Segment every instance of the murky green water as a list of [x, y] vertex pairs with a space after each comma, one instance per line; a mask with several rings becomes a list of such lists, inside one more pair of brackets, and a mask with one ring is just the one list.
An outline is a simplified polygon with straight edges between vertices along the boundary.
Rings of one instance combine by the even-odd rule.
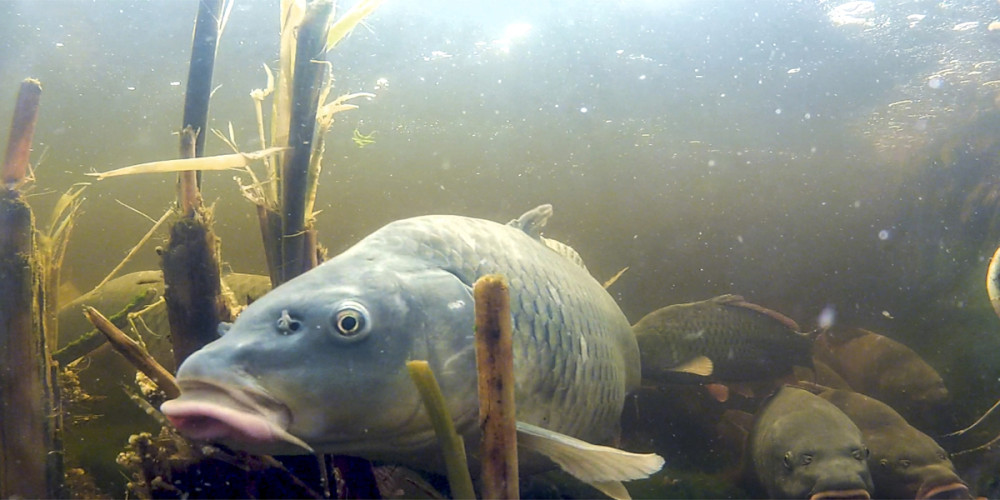
[[[541, 203], [552, 203], [556, 212], [545, 234], [574, 246], [600, 281], [629, 265], [629, 269], [610, 290], [632, 322], [658, 307], [732, 293], [783, 312], [811, 329], [824, 306], [834, 306], [837, 322], [868, 328], [908, 344], [939, 370], [953, 394], [956, 420], [968, 423], [1000, 395], [1000, 325], [989, 305], [983, 285], [987, 262], [999, 241], [1000, 32], [992, 29], [1000, 13], [995, 2], [878, 2], [873, 11], [858, 1], [852, 17], [831, 17], [839, 2], [724, 1], [506, 2], [501, 6], [464, 2], [390, 0], [331, 54], [336, 92], [372, 92], [377, 96], [338, 118], [329, 135], [317, 206], [320, 241], [336, 254], [388, 221], [421, 214], [452, 213], [506, 221]], [[33, 158], [37, 180], [30, 203], [45, 215], [60, 193], [92, 172], [175, 156], [196, 2], [62, 1], [0, 2], [0, 117], [9, 117], [18, 83], [27, 76], [41, 79], [44, 89]], [[174, 198], [173, 174], [103, 180], [89, 186], [62, 276], [83, 291], [99, 282], [153, 223], [122, 204], [158, 219]], [[219, 46], [209, 126], [222, 130], [231, 124], [243, 150], [258, 149], [250, 91], [265, 85], [263, 66], [277, 60], [277, 2], [238, 1]], [[215, 207], [224, 259], [238, 272], [266, 272], [255, 214], [228, 171], [204, 174], [205, 196]], [[123, 272], [156, 268], [158, 260], [151, 244]], [[222, 141], [209, 136], [207, 153], [229, 153]], [[351, 138], [356, 129], [376, 142], [360, 148]], [[7, 118], [1, 118], [0, 137], [7, 136]]]

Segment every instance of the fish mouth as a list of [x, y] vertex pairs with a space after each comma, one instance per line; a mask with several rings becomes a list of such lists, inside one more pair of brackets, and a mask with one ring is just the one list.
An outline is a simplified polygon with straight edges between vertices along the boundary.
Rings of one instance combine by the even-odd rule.
[[968, 499], [972, 498], [971, 494], [967, 486], [960, 482], [955, 482], [949, 484], [934, 486], [922, 486], [915, 496], [916, 499], [936, 499], [940, 500], [953, 499]]
[[250, 386], [226, 386], [200, 379], [185, 378], [178, 381], [182, 392], [180, 397], [162, 404], [160, 409], [175, 428], [190, 439], [216, 441], [249, 451], [281, 449], [283, 453], [291, 447], [294, 453], [314, 453], [310, 445], [286, 431], [291, 421], [291, 413], [288, 407], [261, 390]]
[[821, 500], [844, 499], [858, 499], [867, 500], [871, 498], [870, 494], [867, 490], [858, 488], [860, 489], [838, 490], [832, 490], [815, 493], [808, 498], [811, 500]]

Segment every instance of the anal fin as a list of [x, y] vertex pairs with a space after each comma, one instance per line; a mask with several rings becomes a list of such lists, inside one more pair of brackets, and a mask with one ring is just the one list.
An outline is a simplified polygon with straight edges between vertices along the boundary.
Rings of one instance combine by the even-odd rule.
[[620, 482], [644, 478], [660, 470], [664, 464], [663, 458], [656, 454], [641, 454], [628, 452], [612, 447], [596, 445], [562, 434], [529, 424], [517, 421], [518, 444], [527, 449], [543, 454], [557, 464], [566, 472], [580, 480], [593, 486], [613, 498], [629, 498], [629, 493]]

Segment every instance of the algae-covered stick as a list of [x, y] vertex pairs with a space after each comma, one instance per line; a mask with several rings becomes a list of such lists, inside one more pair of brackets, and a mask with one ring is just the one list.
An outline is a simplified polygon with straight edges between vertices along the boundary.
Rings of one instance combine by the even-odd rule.
[[173, 376], [144, 349], [137, 343], [116, 327], [95, 308], [87, 306], [84, 311], [89, 321], [106, 336], [109, 342], [115, 350], [121, 354], [134, 366], [152, 379], [166, 395], [170, 399], [177, 398], [180, 394], [180, 390]]
[[448, 478], [453, 498], [474, 499], [475, 495], [468, 468], [463, 439], [456, 431], [448, 411], [440, 388], [427, 361], [406, 361], [407, 368], [420, 394], [443, 453]]
[[41, 92], [41, 85], [39, 81], [34, 79], [26, 79], [21, 85], [18, 95], [2, 170], [3, 181], [6, 186], [12, 186], [22, 181], [27, 173], [34, 129], [36, 124]]
[[476, 358], [478, 375], [479, 421], [482, 432], [481, 460], [482, 464], [482, 496], [487, 499], [509, 499], [518, 498], [518, 469], [513, 367], [512, 331], [509, 292], [506, 281], [501, 275], [487, 275], [478, 279], [474, 285]]
[[283, 164], [281, 173], [282, 217], [282, 281], [286, 281], [307, 270], [306, 258], [314, 250], [306, 249], [304, 232], [308, 229], [306, 208], [310, 194], [308, 190], [309, 169], [313, 150], [317, 111], [319, 103], [319, 92], [327, 66], [313, 60], [322, 55], [334, 4], [328, 0], [316, 0], [309, 3], [298, 31], [292, 91], [292, 107], [288, 143], [292, 150]]

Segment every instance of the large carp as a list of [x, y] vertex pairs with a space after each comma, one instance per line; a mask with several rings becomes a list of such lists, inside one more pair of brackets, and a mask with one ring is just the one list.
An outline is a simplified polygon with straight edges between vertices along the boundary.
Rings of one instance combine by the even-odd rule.
[[506, 225], [473, 218], [439, 215], [410, 218], [390, 223], [331, 260], [273, 290], [246, 308], [223, 336], [188, 358], [178, 370], [181, 398], [163, 404], [162, 411], [182, 433], [194, 438], [215, 440], [249, 451], [279, 454], [319, 452], [357, 456], [430, 469], [442, 467], [434, 431], [404, 364], [408, 360], [427, 360], [438, 378], [449, 412], [475, 459], [479, 438], [472, 285], [480, 276], [500, 272], [509, 282], [513, 332], [516, 407], [519, 440], [524, 467], [538, 467], [544, 454], [570, 473], [615, 497], [628, 495], [620, 481], [645, 477], [663, 467], [661, 456], [641, 455], [588, 443], [615, 443], [625, 398], [640, 382], [640, 360], [636, 341], [626, 317], [604, 288], [577, 263], [543, 242], [539, 232], [553, 211], [545, 204]]

